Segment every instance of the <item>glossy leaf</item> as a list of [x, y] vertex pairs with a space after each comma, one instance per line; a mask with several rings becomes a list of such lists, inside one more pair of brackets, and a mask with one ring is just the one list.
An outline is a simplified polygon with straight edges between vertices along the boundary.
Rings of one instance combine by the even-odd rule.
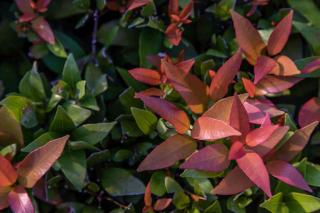
[[166, 168], [174, 164], [179, 160], [184, 159], [190, 155], [196, 150], [197, 146], [196, 142], [188, 136], [180, 135], [174, 135], [166, 140], [155, 148], [142, 162], [139, 166], [137, 170], [139, 172], [147, 170], [155, 170], [159, 169]]
[[161, 77], [158, 71], [144, 68], [136, 68], [128, 71], [133, 78], [143, 83], [145, 83], [151, 85], [159, 85], [161, 82]]
[[10, 205], [11, 210], [16, 213], [30, 213], [35, 212], [32, 202], [28, 194], [25, 189], [21, 186], [16, 186], [13, 190], [12, 189], [8, 195], [8, 201]]
[[75, 88], [77, 82], [81, 80], [80, 71], [73, 55], [71, 54], [69, 54], [64, 65], [62, 76], [62, 79], [72, 87]]
[[253, 130], [247, 135], [246, 140], [246, 144], [249, 146], [253, 147], [263, 143], [267, 141], [268, 139], [268, 138], [272, 137], [272, 135], [274, 132], [278, 127], [278, 125], [271, 125], [269, 126], [261, 127]]
[[233, 160], [243, 157], [246, 153], [245, 148], [244, 150], [244, 145], [243, 143], [239, 141], [234, 141], [236, 142], [233, 142], [231, 146], [229, 151], [228, 158], [229, 160]]
[[141, 109], [133, 107], [131, 109], [131, 112], [138, 126], [143, 133], [147, 135], [148, 134], [155, 128], [158, 119], [151, 111]]

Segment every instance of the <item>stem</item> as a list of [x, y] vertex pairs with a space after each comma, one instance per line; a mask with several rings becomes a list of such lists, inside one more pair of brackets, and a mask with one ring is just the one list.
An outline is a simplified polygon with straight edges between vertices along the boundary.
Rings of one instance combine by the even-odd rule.
[[98, 66], [97, 54], [97, 35], [98, 27], [99, 17], [99, 13], [98, 9], [95, 9], [93, 13], [93, 30], [92, 34], [91, 49], [92, 59], [95, 65]]

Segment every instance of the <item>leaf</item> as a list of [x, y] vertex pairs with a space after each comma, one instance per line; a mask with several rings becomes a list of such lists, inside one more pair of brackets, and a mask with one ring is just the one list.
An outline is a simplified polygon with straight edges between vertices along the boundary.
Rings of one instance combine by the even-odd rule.
[[145, 190], [145, 186], [143, 184], [140, 180], [133, 176], [126, 170], [118, 168], [109, 168], [104, 170], [103, 169], [101, 178], [103, 187], [110, 195], [115, 196], [122, 196], [139, 195], [144, 194]]
[[223, 213], [222, 210], [221, 206], [218, 200], [215, 201], [208, 207], [204, 210], [204, 213]]
[[284, 161], [276, 160], [268, 162], [266, 166], [269, 173], [276, 178], [290, 185], [309, 192], [312, 192], [312, 190], [308, 185], [301, 174], [300, 174], [298, 170], [296, 169], [290, 164]]
[[154, 205], [154, 210], [158, 211], [162, 211], [169, 207], [169, 206], [172, 202], [172, 199], [170, 198], [160, 198], [162, 199], [158, 199]]
[[30, 4], [29, 0], [15, 0], [15, 2], [19, 10], [24, 13], [28, 14], [32, 14], [33, 12], [33, 10]]
[[5, 209], [9, 207], [9, 205], [7, 197], [8, 197], [8, 193], [10, 192], [12, 188], [8, 186], [9, 187], [0, 187], [0, 210], [1, 210]]
[[163, 171], [157, 171], [153, 173], [150, 180], [151, 188], [151, 192], [156, 195], [158, 196], [162, 196], [164, 195], [166, 191], [165, 184], [165, 175]]
[[274, 154], [271, 159], [287, 161], [288, 162], [290, 161], [301, 152], [308, 142], [312, 133], [318, 124], [320, 122], [314, 122], [296, 131], [292, 137], [278, 150]]
[[[156, 30], [149, 28], [143, 28], [139, 36], [139, 52], [140, 66], [143, 67], [150, 67], [151, 65], [147, 60], [147, 56], [153, 55], [158, 53], [160, 51], [161, 45], [163, 41], [163, 37], [162, 33], [157, 30]], [[144, 0], [140, 0], [138, 1], [142, 1]], [[147, 1], [149, 0], [145, 0], [143, 1]]]
[[6, 107], [1, 107], [0, 110], [0, 116], [1, 120], [0, 125], [0, 144], [1, 146], [5, 146], [11, 144], [15, 144], [19, 147], [23, 147], [24, 143], [23, 135], [21, 127], [19, 123], [14, 117], [8, 110]]
[[311, 0], [306, 1], [292, 0], [288, 0], [289, 5], [295, 10], [297, 11], [302, 15], [307, 18], [310, 23], [315, 26], [320, 27], [320, 22], [318, 18], [320, 11], [318, 7], [315, 3], [314, 1], [309, 1]]
[[180, 191], [181, 192], [177, 192], [174, 194], [173, 201], [172, 201], [176, 208], [178, 209], [182, 209], [186, 208], [189, 204], [190, 203], [190, 199], [184, 192]]
[[76, 86], [76, 83], [81, 80], [81, 78], [80, 71], [73, 55], [74, 54], [69, 54], [64, 65], [62, 76], [62, 80], [66, 82], [73, 88], [77, 87]]
[[208, 102], [207, 90], [207, 86], [199, 79], [196, 76], [189, 73], [187, 74], [183, 74], [188, 70], [183, 70], [176, 66], [162, 59], [162, 67], [168, 78], [170, 83], [171, 83], [176, 91], [180, 94], [187, 104], [190, 109], [195, 113], [200, 114], [206, 109]]
[[210, 117], [205, 117], [201, 116], [203, 117], [198, 118], [194, 124], [194, 126], [191, 133], [192, 137], [198, 140], [203, 140], [212, 141], [232, 136], [239, 136], [242, 134], [224, 122], [219, 120], [214, 119]]
[[92, 64], [89, 64], [86, 69], [85, 76], [86, 84], [88, 89], [93, 96], [95, 96], [99, 95], [104, 92], [108, 89], [108, 83], [106, 74], [103, 74], [99, 68]]
[[60, 166], [62, 171], [66, 177], [75, 188], [76, 190], [81, 191], [85, 184], [85, 180], [87, 172], [87, 169], [86, 156], [84, 151], [76, 150], [78, 151], [72, 151], [67, 149], [62, 155], [58, 162]]
[[231, 10], [231, 14], [236, 34], [236, 37], [238, 44], [247, 56], [247, 60], [252, 64], [256, 64], [256, 62], [265, 46], [266, 46], [261, 37], [259, 33], [248, 20], [236, 12]]
[[53, 44], [47, 44], [48, 49], [55, 55], [62, 58], [67, 58], [67, 53], [62, 43], [57, 39], [55, 43]]
[[17, 186], [9, 192], [8, 197], [8, 201], [10, 205], [11, 210], [16, 213], [28, 213], [35, 212], [32, 202], [28, 194], [25, 189], [21, 186]]
[[75, 124], [74, 123], [67, 113], [63, 107], [59, 106], [58, 106], [57, 110], [53, 119], [50, 125], [49, 130], [55, 132], [63, 132], [61, 133], [67, 132], [75, 128]]
[[173, 104], [163, 99], [152, 97], [148, 97], [144, 95], [138, 95], [138, 98], [140, 98], [148, 108], [149, 108], [154, 112], [170, 123], [175, 128], [178, 133], [182, 134], [189, 130], [190, 124], [189, 118], [188, 117], [186, 113], [177, 107]]
[[68, 140], [69, 136], [66, 136], [53, 140], [49, 142], [43, 146], [33, 151], [26, 156], [22, 161], [18, 163], [17, 168], [17, 172], [19, 176], [19, 183], [24, 186], [28, 188], [32, 188], [36, 183], [51, 167], [60, 156], [62, 154], [65, 145]]
[[11, 162], [1, 155], [0, 156], [0, 188], [10, 186], [14, 184], [16, 182], [17, 178], [17, 174], [14, 167], [12, 166]]
[[255, 184], [243, 173], [239, 167], [236, 167], [230, 171], [211, 192], [212, 194], [221, 195], [231, 195], [236, 194], [242, 192], [251, 187]]
[[131, 112], [138, 126], [142, 132], [146, 135], [148, 135], [155, 127], [157, 123], [157, 117], [151, 112], [147, 110], [139, 109], [140, 108], [131, 107]]
[[165, 179], [165, 186], [168, 194], [169, 193], [183, 192], [183, 189], [176, 180], [169, 176], [166, 176]]
[[[319, 27], [310, 26], [309, 24], [296, 21], [294, 21], [293, 24], [296, 29], [301, 33], [304, 38], [309, 44], [312, 48], [313, 51], [315, 55], [318, 55], [320, 52], [320, 45], [317, 41], [317, 40], [319, 36]], [[309, 2], [311, 2], [310, 0]]]
[[291, 76], [296, 75], [302, 73], [298, 69], [294, 62], [288, 57], [283, 55], [282, 55], [275, 57], [275, 60], [277, 63], [271, 71], [270, 74], [273, 74], [279, 76]]
[[268, 173], [263, 161], [261, 157], [257, 154], [253, 152], [251, 152], [236, 160], [238, 165], [241, 169], [247, 176], [254, 183], [267, 194], [268, 198], [272, 196], [270, 186], [270, 182]]
[[155, 70], [143, 68], [136, 68], [134, 69], [128, 70], [128, 71], [132, 77], [136, 80], [146, 84], [153, 85], [157, 85], [161, 84], [161, 77], [159, 72]]
[[150, 0], [132, 0], [127, 10], [128, 11], [133, 10], [137, 8], [141, 7], [149, 3], [150, 2], [152, 1]]
[[228, 158], [229, 160], [233, 160], [243, 157], [246, 153], [245, 149], [244, 148], [244, 144], [242, 142], [238, 141], [234, 141], [231, 146], [229, 152]]
[[297, 212], [314, 212], [320, 209], [320, 199], [316, 197], [309, 195], [300, 193], [292, 192], [289, 197], [286, 203], [289, 206], [290, 210], [297, 210]]
[[246, 91], [249, 95], [250, 97], [254, 97], [255, 95], [255, 87], [254, 83], [250, 80], [246, 78], [243, 78], [241, 79], [244, 87]]
[[281, 192], [273, 196], [267, 200], [260, 204], [260, 207], [264, 208], [273, 213], [279, 212], [283, 212], [281, 211], [282, 205], [283, 195]]
[[70, 103], [65, 103], [64, 106], [65, 111], [69, 116], [72, 120], [76, 127], [77, 126], [81, 124], [90, 117], [92, 113], [90, 110], [80, 107], [79, 105], [73, 104], [69, 102]]
[[316, 121], [320, 121], [320, 102], [318, 98], [315, 97], [310, 99], [305, 103], [304, 103], [299, 112], [298, 121], [300, 126], [303, 127]]
[[254, 67], [254, 84], [257, 84], [260, 80], [264, 78], [264, 76], [271, 72], [275, 66], [276, 65], [276, 61], [271, 58], [270, 58], [266, 56], [260, 56], [257, 60], [257, 62]]
[[116, 124], [116, 122], [108, 122], [110, 123], [105, 123], [87, 124], [83, 125], [73, 131], [71, 137], [74, 140], [78, 140], [85, 141], [91, 144], [91, 145], [95, 145], [99, 142], [103, 140], [110, 132]]
[[155, 148], [142, 162], [139, 166], [137, 170], [139, 172], [147, 170], [156, 170], [169, 167], [176, 163], [179, 160], [185, 159], [187, 157], [195, 151], [197, 147], [197, 145], [195, 141], [189, 137], [184, 135], [174, 135], [169, 138]]
[[282, 50], [287, 42], [291, 32], [292, 22], [293, 14], [293, 10], [291, 10], [288, 15], [283, 18], [277, 25], [270, 36], [268, 40], [268, 46], [267, 44], [268, 53], [273, 56], [279, 54]]
[[230, 162], [228, 159], [228, 150], [224, 144], [211, 144], [202, 149], [199, 150], [192, 154], [180, 167], [180, 168], [187, 169], [194, 169], [206, 171], [217, 172], [222, 171], [228, 167]]
[[50, 44], [54, 44], [55, 42], [55, 37], [49, 24], [43, 17], [39, 16], [37, 18], [31, 21], [32, 27], [33, 30], [37, 33], [39, 37]]
[[210, 86], [209, 93], [211, 97], [214, 101], [216, 101], [224, 97], [227, 93], [229, 84], [231, 83], [238, 72], [240, 68], [242, 61], [242, 51], [239, 49], [237, 52], [220, 67], [217, 73], [213, 79]]
[[248, 134], [246, 138], [246, 143], [247, 145], [252, 147], [256, 146], [265, 142], [271, 137], [272, 137], [275, 130], [280, 126], [276, 125], [269, 125], [267, 126], [258, 128], [253, 130], [249, 133]]

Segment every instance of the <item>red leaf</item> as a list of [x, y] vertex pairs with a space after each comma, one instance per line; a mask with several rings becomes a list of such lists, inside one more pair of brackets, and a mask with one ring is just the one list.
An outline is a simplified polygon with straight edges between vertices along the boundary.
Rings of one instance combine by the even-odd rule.
[[178, 15], [179, 13], [179, 0], [171, 0], [169, 1], [168, 12], [169, 16], [174, 15]]
[[69, 136], [64, 136], [64, 137], [53, 140], [44, 145], [28, 154], [17, 166], [17, 172], [19, 176], [19, 183], [24, 186], [28, 188], [32, 188], [36, 183], [51, 167], [60, 156], [62, 154], [65, 145], [68, 140]]
[[[233, 99], [233, 101], [230, 114], [230, 126], [239, 131], [240, 133], [241, 131], [241, 135], [239, 138], [243, 141], [250, 130], [249, 118], [247, 113], [238, 95], [236, 94], [234, 94]], [[238, 138], [237, 136], [236, 139]]]
[[166, 168], [171, 166], [178, 161], [186, 158], [190, 155], [196, 150], [197, 146], [196, 142], [191, 138], [187, 136], [183, 135], [174, 135], [169, 138], [159, 145], [150, 153], [146, 157], [139, 166], [137, 170], [139, 172], [147, 170], [156, 170]]
[[238, 72], [240, 68], [242, 60], [242, 51], [239, 49], [235, 55], [234, 55], [228, 60], [222, 66], [218, 71], [211, 83], [209, 93], [211, 97], [214, 101], [216, 101], [224, 97], [227, 93], [229, 84], [231, 83]]
[[161, 76], [159, 72], [158, 71], [144, 68], [136, 68], [128, 71], [132, 77], [136, 80], [146, 84], [153, 85], [157, 85], [161, 84]]
[[188, 60], [182, 61], [176, 64], [177, 67], [181, 70], [182, 70], [184, 74], [188, 74], [190, 71], [195, 62], [195, 60], [194, 59], [190, 59]]
[[158, 211], [162, 211], [166, 209], [172, 202], [172, 199], [170, 198], [160, 198], [162, 199], [158, 199], [154, 205], [154, 210]]
[[254, 84], [256, 84], [267, 74], [275, 67], [276, 63], [273, 59], [265, 56], [260, 56], [257, 60], [257, 62], [254, 67], [254, 75], [255, 73], [254, 80]]
[[157, 88], [149, 88], [143, 91], [138, 92], [135, 94], [135, 98], [138, 98], [142, 96], [152, 96], [161, 97], [165, 95], [165, 93], [161, 90]]
[[292, 24], [293, 10], [291, 10], [288, 15], [281, 20], [277, 25], [270, 36], [268, 42], [267, 48], [270, 55], [276, 55], [281, 52], [287, 42], [291, 32]]
[[52, 0], [38, 0], [36, 4], [36, 7], [39, 12], [43, 12], [47, 11], [47, 8], [49, 4], [50, 4]]
[[275, 146], [276, 146], [285, 135], [289, 129], [289, 127], [285, 126], [281, 126], [275, 130], [272, 136], [273, 137], [268, 138], [265, 142], [257, 146], [250, 148], [253, 150], [257, 153], [262, 157], [263, 157], [272, 151]]
[[249, 103], [253, 105], [263, 112], [265, 116], [266, 112], [267, 113], [272, 117], [274, 117], [279, 116], [284, 114], [284, 112], [276, 108], [274, 104], [268, 99], [263, 97], [259, 98], [251, 99], [247, 99], [247, 103]]
[[290, 164], [284, 161], [276, 160], [274, 161], [268, 162], [266, 166], [270, 174], [274, 177], [290, 185], [304, 190], [310, 192], [312, 192], [312, 190], [308, 185], [299, 171]]
[[299, 112], [298, 120], [301, 127], [303, 127], [315, 121], [320, 121], [320, 102], [318, 98], [314, 97], [307, 101], [301, 108]]
[[182, 10], [179, 16], [182, 20], [185, 19], [186, 19], [191, 15], [193, 8], [193, 0], [190, 0], [188, 4], [186, 4], [184, 8]]
[[263, 161], [261, 157], [257, 154], [253, 152], [252, 153], [248, 153], [241, 158], [240, 158], [236, 160], [238, 165], [241, 169], [253, 183], [254, 183], [267, 194], [268, 198], [272, 196], [270, 186], [270, 182], [268, 173]]
[[166, 35], [166, 36], [171, 44], [175, 46], [179, 45], [180, 41], [181, 43], [182, 37], [182, 30], [179, 28], [178, 28], [177, 24], [173, 23], [174, 24], [170, 24], [165, 33]]
[[127, 10], [128, 11], [133, 10], [137, 8], [141, 7], [149, 3], [151, 1], [149, 0], [131, 0], [131, 1]]
[[275, 130], [280, 126], [276, 125], [270, 125], [272, 126], [261, 127], [253, 130], [247, 135], [246, 140], [246, 144], [249, 146], [254, 147], [265, 142], [271, 137], [272, 137]]
[[34, 19], [35, 17], [36, 19], [36, 14], [35, 13], [27, 14], [29, 13], [24, 13], [23, 15], [19, 17], [19, 22], [28, 22]]
[[272, 159], [279, 160], [287, 161], [288, 162], [290, 161], [302, 151], [308, 142], [311, 135], [314, 130], [318, 124], [320, 122], [316, 121], [296, 131], [292, 137], [275, 153], [273, 154]]
[[256, 95], [263, 96], [269, 94], [273, 94], [282, 92], [292, 87], [302, 79], [295, 77], [273, 76], [275, 75], [266, 75], [263, 79], [262, 78], [256, 86]]
[[251, 187], [254, 185], [250, 179], [243, 173], [239, 167], [236, 167], [228, 173], [224, 178], [211, 192], [212, 194], [223, 195], [231, 195], [236, 194], [242, 192]]
[[13, 185], [16, 182], [17, 178], [17, 174], [10, 161], [9, 161], [4, 157], [0, 154], [0, 187], [9, 186]]
[[[219, 120], [224, 121], [224, 122], [229, 124], [230, 118], [231, 109], [233, 101], [233, 97], [227, 97], [222, 99], [221, 99], [218, 101], [205, 112], [202, 116], [206, 117], [210, 117]], [[238, 96], [242, 103], [247, 99], [248, 95], [246, 94], [240, 94]]]
[[16, 186], [13, 190], [12, 189], [8, 195], [8, 201], [13, 212], [16, 213], [34, 213], [35, 211], [31, 200], [28, 194], [25, 189], [21, 186]]
[[242, 82], [244, 87], [246, 91], [249, 95], [250, 97], [254, 97], [255, 95], [255, 86], [252, 81], [246, 78], [242, 78]]
[[11, 187], [7, 186], [0, 186], [0, 210], [6, 209], [9, 205], [7, 198], [8, 195], [11, 190]]
[[147, 107], [167, 121], [175, 128], [178, 133], [182, 134], [189, 130], [190, 124], [189, 118], [185, 112], [177, 107], [173, 104], [163, 99], [152, 97], [148, 97], [144, 95], [136, 94], [136, 96], [142, 100]]
[[144, 203], [145, 207], [151, 207], [152, 205], [152, 200], [151, 189], [151, 185], [149, 181], [148, 183], [145, 190], [144, 199]]
[[310, 73], [316, 70], [320, 69], [320, 59], [317, 59], [313, 61], [306, 65], [301, 71], [301, 73]]
[[168, 79], [176, 91], [180, 94], [187, 104], [188, 106], [193, 112], [198, 114], [203, 112], [206, 109], [208, 101], [207, 90], [207, 86], [199, 79], [194, 75], [190, 74], [182, 75], [183, 71], [176, 66], [164, 60], [162, 60], [163, 69], [167, 75]]
[[298, 69], [294, 62], [288, 57], [283, 55], [281, 55], [275, 58], [275, 59], [277, 63], [271, 71], [270, 74], [273, 74], [279, 76], [291, 76], [296, 75], [302, 73]]
[[248, 19], [247, 19], [236, 12], [235, 11], [231, 11], [232, 18], [236, 34], [236, 37], [238, 44], [247, 56], [247, 60], [252, 64], [255, 64], [257, 60], [260, 56], [262, 51], [266, 46], [261, 37], [259, 33], [253, 26]]
[[194, 124], [191, 134], [193, 138], [200, 140], [214, 141], [215, 140], [225, 138], [231, 136], [239, 136], [242, 134], [230, 126], [226, 123], [222, 121], [207, 117], [201, 116], [203, 117], [198, 118]]
[[261, 127], [266, 127], [272, 125], [272, 121], [271, 121], [269, 113], [266, 113], [266, 114], [261, 125]]
[[214, 172], [218, 172], [222, 171], [228, 167], [230, 162], [228, 159], [228, 150], [224, 144], [211, 144], [200, 150], [192, 154], [180, 167], [180, 168], [187, 169], [192, 169], [208, 171]]
[[37, 33], [39, 37], [50, 44], [54, 44], [55, 42], [55, 37], [49, 24], [43, 17], [39, 17], [35, 19], [31, 22], [32, 24], [32, 29]]
[[228, 159], [231, 160], [233, 160], [243, 157], [246, 153], [244, 149], [244, 145], [243, 143], [239, 141], [234, 141], [236, 142], [233, 142], [230, 148], [229, 155]]
[[32, 2], [31, 0], [15, 0], [15, 2], [18, 8], [22, 13], [27, 14], [33, 14], [34, 12], [31, 6]]

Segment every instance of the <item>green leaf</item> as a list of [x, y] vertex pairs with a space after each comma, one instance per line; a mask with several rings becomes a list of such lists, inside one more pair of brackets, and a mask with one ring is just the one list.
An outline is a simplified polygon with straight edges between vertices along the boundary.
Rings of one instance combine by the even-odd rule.
[[196, 194], [200, 194], [204, 196], [209, 193], [210, 193], [213, 188], [213, 187], [210, 181], [206, 178], [195, 178], [197, 179], [191, 178], [187, 178], [188, 183], [194, 188], [194, 191]]
[[308, 213], [310, 212], [314, 212], [320, 209], [320, 199], [316, 197], [310, 195], [299, 193], [293, 192], [287, 197], [286, 202], [286, 203], [290, 210], [290, 212], [304, 212]]
[[139, 109], [140, 108], [131, 107], [131, 111], [134, 118], [138, 126], [142, 132], [146, 135], [147, 135], [156, 127], [157, 121], [157, 117], [151, 112], [147, 110]]
[[123, 117], [120, 119], [120, 123], [122, 130], [122, 134], [131, 137], [138, 137], [143, 135], [143, 132], [140, 130], [135, 121], [127, 117]]
[[135, 98], [134, 99], [135, 92], [133, 88], [129, 87], [120, 94], [119, 99], [119, 100], [124, 107], [126, 107], [127, 110], [128, 108], [128, 112], [130, 112], [130, 108], [133, 107], [143, 107], [143, 105], [141, 101]]
[[163, 34], [157, 30], [156, 30], [149, 28], [144, 28], [140, 34], [139, 39], [139, 48], [140, 66], [143, 67], [151, 67], [151, 65], [147, 60], [147, 56], [153, 55], [158, 53], [160, 50], [163, 40]]
[[101, 150], [97, 148], [93, 145], [85, 141], [69, 141], [69, 145], [70, 149], [75, 150], [88, 150], [95, 151], [99, 151]]
[[78, 81], [76, 85], [76, 91], [77, 95], [76, 95], [78, 99], [82, 99], [85, 95], [87, 93], [85, 92], [86, 88], [86, 81], [80, 80], [82, 81]]
[[168, 194], [169, 193], [183, 192], [183, 190], [181, 186], [180, 186], [178, 182], [177, 182], [172, 178], [168, 176], [166, 177], [165, 178], [165, 186]]
[[114, 44], [114, 41], [118, 35], [119, 29], [118, 21], [111, 21], [101, 26], [97, 34], [98, 39], [100, 43], [101, 43], [107, 48], [113, 44]]
[[62, 58], [67, 58], [67, 54], [62, 43], [57, 39], [56, 38], [56, 42], [53, 44], [51, 44], [47, 43], [47, 46], [50, 51], [55, 55]]
[[307, 25], [307, 24], [301, 22], [293, 21], [293, 26], [299, 31], [309, 44], [312, 48], [315, 54], [318, 55], [320, 54], [320, 45], [318, 41], [319, 33], [319, 29], [315, 27]]
[[73, 132], [71, 136], [72, 140], [86, 141], [87, 142], [93, 145], [94, 145], [100, 142], [101, 141], [107, 136], [114, 126], [115, 126], [116, 122], [112, 122], [108, 123], [104, 123], [88, 124], [83, 125], [75, 130]]
[[28, 145], [21, 149], [21, 151], [25, 152], [29, 152], [28, 153], [44, 145], [48, 142], [62, 135], [59, 134], [54, 132], [47, 132], [45, 133], [44, 133], [30, 143]]
[[106, 149], [107, 150], [101, 150], [103, 151], [96, 152], [92, 154], [88, 157], [87, 162], [88, 166], [91, 167], [95, 165], [103, 162], [110, 161], [111, 159], [111, 155], [110, 151]]
[[46, 95], [43, 83], [40, 75], [37, 70], [37, 65], [38, 64], [34, 63], [32, 68], [31, 71], [27, 72], [21, 80], [19, 84], [19, 90], [21, 94], [35, 101], [43, 101], [46, 99]]
[[297, 11], [308, 19], [308, 21], [314, 25], [315, 26], [320, 27], [320, 22], [319, 18], [320, 14], [320, 11], [318, 7], [313, 0], [303, 0], [305, 1], [297, 0], [288, 0], [289, 5], [295, 10]]
[[277, 194], [272, 196], [272, 197], [261, 204], [260, 203], [260, 207], [261, 207], [268, 210], [273, 213], [281, 212], [283, 196], [283, 195], [281, 192]]
[[53, 119], [50, 125], [49, 130], [55, 132], [63, 132], [61, 133], [67, 132], [75, 128], [75, 125], [73, 121], [62, 106], [58, 106], [57, 110]]
[[91, 111], [83, 108], [75, 104], [69, 103], [65, 103], [64, 106], [65, 111], [69, 116], [75, 125], [76, 126], [80, 125], [81, 124], [91, 116]]
[[219, 202], [218, 200], [217, 200], [213, 202], [210, 206], [205, 209], [204, 213], [223, 213]]
[[182, 209], [186, 208], [189, 204], [190, 202], [190, 198], [182, 191], [180, 191], [175, 193], [173, 199], [173, 203], [176, 207], [178, 209]]
[[102, 74], [101, 70], [99, 68], [92, 64], [89, 64], [86, 69], [85, 76], [86, 81], [87, 83], [87, 87], [91, 95], [96, 96], [106, 91], [108, 87], [108, 84], [107, 79], [105, 74]]
[[120, 196], [139, 195], [144, 194], [145, 188], [144, 184], [138, 179], [132, 175], [126, 170], [118, 168], [109, 168], [104, 170], [103, 169], [101, 178], [103, 187], [110, 195], [115, 196]]
[[122, 149], [120, 150], [119, 150], [114, 154], [113, 159], [114, 162], [122, 162], [130, 158], [131, 156], [132, 158], [133, 152], [127, 149]]
[[218, 172], [220, 173], [214, 172], [201, 171], [190, 169], [185, 169], [183, 173], [182, 172], [180, 176], [184, 178], [214, 178], [221, 177], [223, 174], [223, 172]]
[[73, 151], [66, 149], [58, 161], [59, 164], [62, 171], [66, 177], [75, 188], [76, 190], [81, 191], [85, 184], [86, 170], [87, 172], [86, 158], [85, 153], [84, 151], [76, 150], [78, 151]]
[[150, 180], [151, 188], [151, 192], [156, 195], [158, 196], [162, 196], [166, 193], [165, 180], [165, 173], [162, 171], [157, 171], [153, 173]]
[[76, 62], [73, 55], [71, 54], [69, 54], [66, 61], [64, 66], [62, 75], [62, 79], [66, 82], [73, 88], [75, 88], [76, 87], [76, 83], [81, 80], [81, 78], [80, 71]]

